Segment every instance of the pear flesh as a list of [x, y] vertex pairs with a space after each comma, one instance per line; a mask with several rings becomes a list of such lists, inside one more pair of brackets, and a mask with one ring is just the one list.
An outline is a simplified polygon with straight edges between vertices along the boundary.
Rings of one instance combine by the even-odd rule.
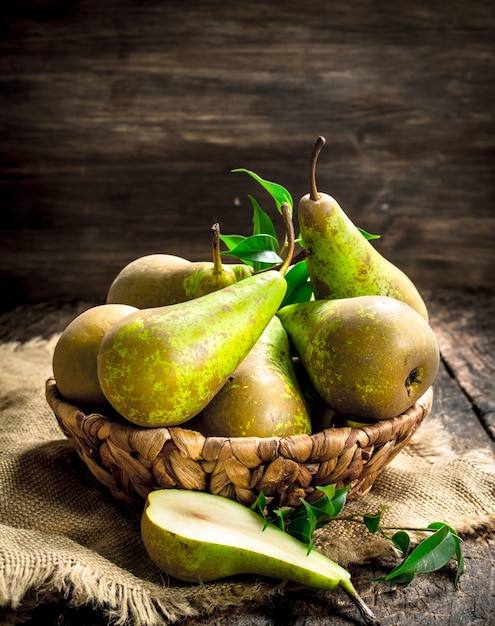
[[318, 300], [288, 305], [279, 310], [278, 314], [317, 392], [334, 411], [342, 416], [367, 420], [378, 420], [396, 417], [412, 406], [431, 386], [437, 374], [439, 365], [439, 349], [435, 334], [425, 319], [409, 305], [388, 296], [361, 296], [334, 300]]
[[315, 550], [308, 553], [308, 547], [273, 525], [269, 525], [263, 530], [264, 522], [261, 516], [245, 506], [227, 498], [208, 493], [183, 490], [165, 489], [150, 492], [142, 519], [141, 533], [145, 547], [151, 558], [161, 569], [174, 578], [187, 582], [207, 582], [239, 574], [259, 574], [280, 579], [287, 579], [323, 589], [333, 589], [343, 580], [350, 580], [349, 572]]
[[226, 383], [201, 414], [188, 426], [198, 430], [206, 436], [247, 437], [293, 436], [299, 434], [311, 434], [311, 418], [297, 379], [294, 365], [292, 361], [289, 338], [278, 317], [274, 316], [252, 349], [232, 374]]
[[145, 427], [173, 426], [181, 424], [198, 414], [215, 396], [255, 343], [279, 307], [286, 293], [287, 284], [282, 274], [274, 270], [269, 270], [198, 298], [183, 303], [140, 310], [126, 317], [123, 323], [117, 323], [105, 336], [98, 351], [97, 364], [98, 379], [104, 395], [117, 412], [130, 422]]
[[345, 298], [366, 295], [385, 295], [405, 302], [428, 320], [427, 308], [415, 285], [403, 271], [381, 255], [361, 233], [334, 198], [324, 193], [318, 193], [318, 199], [314, 201], [308, 193], [301, 198], [298, 208], [298, 217], [302, 244], [310, 253], [306, 259], [308, 271], [316, 300]]
[[162, 571], [179, 580], [192, 583], [203, 583], [241, 574], [255, 574], [294, 582], [310, 587], [330, 590], [340, 585], [351, 597], [369, 624], [375, 623], [373, 614], [359, 597], [352, 584], [349, 572], [315, 549], [309, 552], [305, 545], [273, 525], [264, 526], [264, 521], [258, 514], [241, 504], [223, 497], [208, 493], [182, 490], [166, 489], [151, 492], [148, 496], [141, 523], [141, 534], [145, 548], [151, 559]]

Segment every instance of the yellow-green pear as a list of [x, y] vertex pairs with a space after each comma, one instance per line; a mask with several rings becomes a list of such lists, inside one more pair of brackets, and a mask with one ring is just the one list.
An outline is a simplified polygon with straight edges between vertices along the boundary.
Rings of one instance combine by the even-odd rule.
[[308, 552], [307, 546], [271, 523], [265, 527], [263, 518], [247, 507], [224, 497], [202, 492], [169, 489], [152, 491], [148, 496], [141, 523], [141, 533], [145, 549], [154, 563], [169, 576], [190, 583], [205, 583], [240, 574], [252, 574], [290, 581], [309, 587], [330, 590], [340, 586], [356, 604], [367, 625], [377, 624], [375, 616], [360, 597], [353, 585], [348, 571], [315, 549]]
[[311, 421], [308, 409], [297, 380], [292, 360], [289, 339], [278, 317], [273, 317], [254, 346], [233, 373], [229, 376], [228, 380], [199, 416], [189, 423], [187, 427], [196, 429], [207, 436], [242, 437], [263, 437], [278, 436], [282, 437], [311, 432]]
[[180, 425], [198, 414], [212, 400], [253, 346], [281, 304], [288, 286], [281, 271], [269, 270], [187, 302], [140, 310], [115, 325], [103, 339], [98, 355], [98, 377], [103, 393], [115, 410], [132, 423], [147, 427]]
[[199, 297], [206, 294], [220, 289], [236, 282], [236, 275], [231, 267], [225, 266], [222, 262], [220, 248], [220, 231], [219, 224], [217, 223], [211, 227], [212, 239], [212, 253], [213, 261], [211, 267], [207, 267], [202, 270], [197, 277], [198, 281], [192, 297]]
[[136, 307], [119, 304], [105, 304], [88, 308], [71, 321], [61, 334], [55, 346], [52, 358], [52, 368], [57, 387], [66, 400], [79, 404], [101, 405], [106, 403], [106, 399], [100, 387], [97, 375], [97, 354], [104, 336], [110, 328], [124, 317], [137, 311]]
[[250, 266], [243, 263], [237, 263], [233, 264], [224, 264], [224, 267], [229, 267], [233, 271], [237, 281], [242, 280], [250, 276], [254, 273], [253, 267]]
[[175, 255], [157, 253], [143, 256], [133, 260], [122, 269], [114, 279], [109, 288], [106, 299], [106, 303], [126, 303], [140, 309], [182, 302], [192, 298], [192, 294], [188, 296], [187, 279], [195, 272], [190, 261]]
[[310, 192], [301, 198], [298, 207], [298, 219], [300, 231], [301, 245], [309, 251], [306, 261], [315, 299], [332, 299], [366, 295], [386, 295], [406, 302], [428, 320], [428, 315], [426, 306], [416, 287], [406, 274], [377, 251], [358, 229], [333, 197], [317, 190], [315, 172], [317, 156], [325, 140], [321, 136], [316, 144], [311, 162], [310, 177]]
[[318, 393], [335, 412], [346, 417], [378, 420], [392, 418], [401, 414], [413, 405], [435, 381], [439, 365], [439, 349], [435, 334], [425, 319], [408, 304], [387, 296], [360, 296], [333, 300], [318, 300], [284, 306], [277, 313]]
[[220, 229], [217, 223], [211, 227], [212, 241], [212, 261], [200, 261], [192, 262], [181, 257], [167, 254], [152, 254], [137, 258], [124, 267], [114, 279], [107, 293], [106, 302], [129, 304], [141, 309], [167, 305], [186, 301], [217, 290], [253, 274], [253, 269], [245, 264], [222, 264], [220, 248]]

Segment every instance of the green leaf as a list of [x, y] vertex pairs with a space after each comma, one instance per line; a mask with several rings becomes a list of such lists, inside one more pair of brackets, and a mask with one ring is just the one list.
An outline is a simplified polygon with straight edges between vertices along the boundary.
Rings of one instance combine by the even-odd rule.
[[293, 510], [291, 517], [291, 522], [296, 519], [303, 518], [307, 518], [308, 512], [308, 508], [310, 508], [313, 515], [315, 516], [317, 524], [320, 527], [328, 522], [335, 514], [335, 508], [333, 504], [332, 499], [335, 493], [335, 485], [329, 485], [316, 488], [324, 494], [312, 504], [304, 501], [305, 506], [297, 509]]
[[439, 529], [443, 527], [447, 527], [455, 540], [455, 553], [457, 561], [457, 568], [454, 581], [455, 586], [457, 586], [460, 578], [464, 571], [464, 560], [462, 552], [461, 544], [461, 540], [453, 528], [441, 522], [436, 522], [429, 524], [428, 528], [435, 529]]
[[397, 531], [391, 538], [393, 542], [396, 546], [402, 553], [406, 557], [409, 551], [410, 545], [410, 537], [408, 533], [404, 531]]
[[313, 544], [312, 536], [317, 526], [317, 517], [313, 507], [302, 498], [301, 499], [303, 506], [302, 508], [306, 510], [306, 515], [291, 520], [287, 528], [289, 533], [294, 537], [308, 546], [308, 553], [312, 550]]
[[272, 221], [266, 212], [261, 209], [260, 205], [253, 196], [249, 195], [249, 198], [253, 207], [253, 235], [266, 234], [271, 236], [278, 241], [276, 231]]
[[[318, 498], [317, 502], [325, 498], [331, 501], [334, 498], [337, 491], [335, 486], [334, 484], [330, 484], [328, 485], [324, 485], [316, 486], [316, 489], [322, 493], [323, 494], [322, 498]], [[344, 490], [348, 491], [348, 489]]]
[[313, 289], [309, 279], [306, 261], [301, 261], [291, 267], [288, 271], [285, 276], [288, 285], [286, 294], [282, 303], [281, 307], [289, 304], [308, 301], [310, 300], [313, 294]]
[[381, 235], [373, 234], [371, 234], [362, 229], [358, 227], [358, 229], [364, 237], [368, 240], [378, 239], [381, 238]]
[[[277, 235], [271, 218], [263, 211], [254, 197], [250, 195], [249, 197], [253, 208], [253, 235], [267, 235], [273, 237], [277, 242], [277, 246], [276, 251], [278, 252], [280, 247], [278, 241]], [[254, 262], [253, 267], [254, 271], [258, 271], [263, 269], [264, 263]]]
[[277, 253], [278, 247], [278, 243], [276, 239], [270, 235], [264, 234], [259, 234], [244, 238], [234, 247], [221, 253], [234, 256], [245, 262], [258, 262], [268, 266], [284, 262]]
[[350, 489], [350, 486], [349, 486], [335, 490], [335, 494], [332, 498], [332, 503], [334, 507], [334, 515], [337, 516], [341, 513], [346, 503], [348, 493]]
[[285, 518], [290, 516], [291, 510], [289, 509], [276, 509], [273, 513], [277, 516], [271, 519], [271, 523], [276, 526], [277, 526], [282, 530], [286, 531], [286, 526], [287, 522], [286, 522]]
[[242, 172], [246, 173], [256, 180], [272, 197], [274, 200], [278, 211], [282, 214], [281, 205], [285, 202], [288, 204], [290, 212], [292, 215], [293, 205], [292, 197], [288, 190], [279, 184], [264, 180], [260, 176], [253, 172], [244, 168], [238, 168], [231, 171], [234, 172]]
[[315, 530], [324, 526], [336, 518], [340, 513], [345, 504], [347, 495], [350, 487], [336, 489], [334, 485], [318, 486], [317, 489], [321, 491], [323, 495], [311, 504], [302, 499], [304, 506], [294, 510], [287, 516], [286, 531], [305, 543], [312, 545], [312, 536]]
[[437, 570], [445, 566], [456, 553], [456, 539], [447, 526], [442, 526], [432, 535], [420, 543], [411, 553], [400, 566], [391, 571], [384, 579], [385, 581], [397, 580], [397, 577], [406, 574], [429, 573]]
[[265, 514], [266, 501], [266, 497], [263, 491], [261, 491], [258, 496], [254, 503], [250, 506], [251, 510], [252, 510], [263, 518], [264, 522], [263, 530], [265, 529], [270, 521]]
[[[397, 584], [408, 585], [414, 578], [415, 574], [413, 573], [403, 573], [405, 574], [400, 574], [396, 575], [393, 579], [393, 582]], [[372, 579], [375, 581], [383, 581], [387, 580], [385, 577], [384, 578]]]
[[378, 530], [380, 525], [382, 516], [385, 511], [387, 507], [381, 504], [379, 513], [369, 514], [363, 514], [363, 520], [369, 532], [373, 534]]
[[[226, 235], [220, 234], [220, 238], [222, 242], [226, 245], [229, 251], [233, 249], [243, 241], [247, 238], [241, 235]], [[226, 252], [223, 253], [226, 254]]]

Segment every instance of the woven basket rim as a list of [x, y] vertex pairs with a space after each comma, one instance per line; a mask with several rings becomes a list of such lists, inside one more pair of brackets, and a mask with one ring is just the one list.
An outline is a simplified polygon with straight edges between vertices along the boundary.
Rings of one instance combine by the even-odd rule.
[[318, 494], [317, 487], [332, 484], [337, 487], [350, 486], [348, 498], [363, 496], [371, 489], [375, 480], [384, 468], [405, 446], [432, 409], [433, 387], [429, 388], [417, 402], [401, 415], [364, 426], [339, 426], [318, 431], [310, 435], [259, 437], [208, 437], [197, 431], [179, 426], [145, 428], [122, 420], [117, 421], [97, 412], [87, 413], [62, 397], [52, 376], [46, 382], [46, 398], [65, 436], [73, 441], [78, 454], [99, 482], [106, 486], [115, 498], [124, 502], [134, 502], [145, 499], [152, 489], [173, 488], [207, 491], [251, 505], [262, 490], [274, 506], [300, 507], [302, 496], [311, 502]]

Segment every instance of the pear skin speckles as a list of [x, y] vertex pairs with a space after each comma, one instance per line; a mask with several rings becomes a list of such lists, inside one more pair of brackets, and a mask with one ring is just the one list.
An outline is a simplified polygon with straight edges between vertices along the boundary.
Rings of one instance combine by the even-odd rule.
[[419, 314], [428, 319], [426, 306], [416, 287], [406, 274], [378, 252], [353, 223], [334, 198], [321, 192], [317, 201], [311, 199], [309, 193], [301, 198], [298, 208], [298, 216], [302, 246], [310, 252], [306, 260], [308, 271], [316, 300], [347, 298], [365, 295], [385, 295], [405, 302], [414, 308]]
[[116, 324], [105, 337], [98, 354], [98, 379], [108, 401], [123, 417], [138, 425], [151, 427], [179, 425], [195, 416], [210, 402], [254, 344], [279, 307], [286, 292], [287, 284], [283, 276], [278, 272], [271, 270], [245, 279], [222, 289], [183, 303], [139, 311], [126, 317], [126, 324]]
[[327, 404], [336, 412], [347, 417], [379, 420], [395, 417], [409, 408], [433, 383], [439, 367], [439, 350], [435, 335], [425, 319], [409, 305], [387, 296], [359, 296], [359, 297], [330, 300], [321, 300], [285, 306], [278, 314], [316, 390]]

